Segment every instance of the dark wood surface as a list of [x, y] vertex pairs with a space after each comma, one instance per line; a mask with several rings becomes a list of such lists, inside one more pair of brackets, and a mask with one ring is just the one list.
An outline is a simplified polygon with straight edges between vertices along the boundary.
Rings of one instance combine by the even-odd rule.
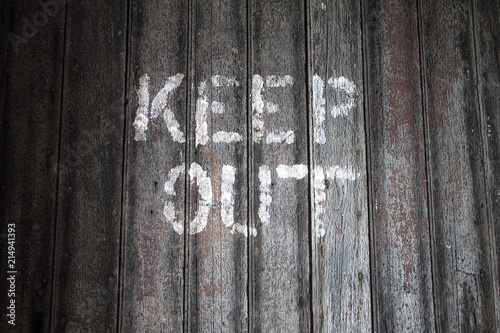
[[[269, 1], [167, 0], [89, 2], [85, 0], [1, 1], [0, 229], [0, 332], [498, 332], [500, 325], [500, 13], [498, 1], [344, 0]], [[9, 303], [15, 299], [15, 326], [9, 324]], [[15, 296], [8, 293], [15, 284]]]
[[[186, 256], [186, 329], [190, 331], [209, 332], [248, 332], [248, 257], [247, 238], [239, 230], [247, 232], [248, 189], [247, 180], [247, 163], [248, 143], [246, 110], [247, 106], [247, 26], [246, 7], [244, 2], [192, 1], [191, 6], [189, 49], [189, 83], [191, 87], [189, 105], [187, 168], [189, 172], [187, 180], [187, 221], [194, 221], [201, 212], [207, 200], [203, 193], [203, 175], [209, 178], [211, 189], [211, 208], [206, 220], [206, 225], [201, 232], [201, 226], [189, 223], [185, 233], [188, 252]], [[221, 132], [238, 133], [233, 142], [219, 141], [218, 136]], [[203, 174], [193, 179], [195, 168], [201, 168]]]
[[436, 313], [436, 328], [445, 331], [496, 331], [495, 291], [493, 277], [490, 229], [490, 221], [487, 217], [487, 207], [484, 163], [482, 150], [483, 144], [480, 111], [476, 86], [477, 76], [475, 62], [479, 54], [475, 54], [473, 11], [471, 1], [437, 1], [422, 8], [422, 32], [425, 100], [424, 113], [427, 124], [427, 144], [429, 193], [430, 217], [434, 267], [433, 273]]
[[[20, 2], [2, 1], [2, 24], [1, 91], [0, 148], [1, 152], [0, 171], [1, 266], [1, 285], [3, 292], [1, 297], [2, 319], [0, 330], [8, 332], [49, 332], [50, 324], [54, 269], [55, 229], [58, 203], [58, 175], [66, 164], [59, 156], [60, 146], [60, 127], [65, 37], [65, 7], [60, 5], [55, 15], [40, 28], [25, 24], [26, 20], [32, 24], [34, 16], [39, 10], [32, 7], [32, 2]], [[8, 227], [11, 223], [15, 225], [15, 262], [8, 262]], [[7, 307], [12, 298], [16, 301], [16, 327], [7, 324]], [[15, 297], [8, 297], [10, 286], [6, 279], [12, 275], [6, 271], [15, 271]], [[13, 268], [7, 264], [14, 264]]]
[[[253, 1], [249, 2], [250, 14], [250, 70], [252, 78], [250, 135], [251, 139], [249, 162], [251, 166], [250, 182], [252, 201], [251, 226], [257, 229], [257, 236], [250, 238], [251, 247], [249, 255], [251, 263], [250, 270], [250, 330], [260, 332], [277, 332], [292, 331], [298, 327], [305, 332], [311, 331], [310, 286], [310, 234], [308, 191], [308, 176], [304, 174], [299, 178], [281, 178], [277, 172], [280, 165], [292, 166], [297, 165], [308, 166], [308, 126], [306, 102], [305, 6], [301, 1]], [[296, 134], [293, 142], [269, 143], [272, 135], [292, 131]], [[288, 81], [281, 84], [272, 84], [273, 79]], [[271, 112], [271, 103], [277, 106], [277, 111]]]
[[[495, 1], [483, 1], [474, 6], [474, 35], [476, 54], [476, 82], [478, 91], [479, 109], [479, 122], [483, 145], [483, 153], [485, 164], [485, 187], [488, 224], [486, 234], [491, 244], [489, 249], [491, 257], [493, 287], [491, 291], [494, 295], [495, 304], [499, 304], [500, 274], [499, 257], [500, 249], [500, 140], [499, 132], [500, 126], [500, 97], [498, 93], [500, 89], [500, 41], [499, 37], [500, 29], [499, 23], [500, 13], [499, 3]], [[500, 327], [500, 316], [497, 309], [496, 318], [492, 316], [489, 320], [496, 321], [496, 328]]]
[[[372, 331], [372, 318], [368, 208], [368, 182], [366, 168], [366, 148], [363, 79], [363, 40], [360, 2], [310, 1], [308, 5], [309, 19], [309, 82], [313, 84], [309, 86], [310, 124], [311, 216], [312, 222], [311, 236], [312, 242], [312, 297], [314, 331], [335, 332]], [[349, 93], [342, 89], [341, 79], [350, 82], [355, 90]], [[344, 106], [349, 108], [346, 114], [336, 114]]]
[[[168, 199], [177, 214], [176, 219], [182, 226], [186, 211], [184, 205], [186, 201], [184, 175], [174, 183], [176, 195], [166, 193], [164, 186], [170, 170], [180, 167], [185, 170], [187, 150], [185, 142], [169, 134], [163, 115], [167, 107], [174, 114], [180, 131], [187, 133], [187, 108], [188, 84], [186, 80], [188, 63], [189, 7], [187, 2], [163, 1], [131, 1], [129, 11], [129, 53], [127, 87], [126, 132], [125, 182], [122, 229], [121, 284], [119, 310], [120, 331], [133, 332], [182, 331], [185, 311], [185, 270], [187, 249], [184, 237], [173, 230], [171, 221], [167, 222], [163, 212]], [[140, 113], [150, 118], [143, 138], [137, 135], [140, 131]], [[165, 90], [166, 84], [174, 81], [178, 83]], [[165, 96], [163, 103], [155, 98]], [[153, 103], [156, 117], [149, 117], [153, 112]]]
[[369, 132], [369, 154], [371, 186], [371, 206], [372, 236], [374, 323], [375, 329], [380, 332], [419, 331], [429, 332], [434, 330], [434, 311], [431, 255], [426, 178], [426, 160], [424, 120], [422, 110], [422, 86], [419, 39], [419, 4], [415, 1], [397, 1], [368, 1], [366, 8], [367, 45], [366, 49], [367, 105], [367, 117]]
[[121, 218], [122, 202], [123, 134], [125, 89], [127, 9], [117, 2], [95, 3], [91, 1], [67, 2], [66, 15], [60, 134], [60, 159], [66, 162], [65, 169], [59, 167], [55, 227], [54, 273], [51, 321], [51, 329], [58, 332], [116, 331], [117, 321]]

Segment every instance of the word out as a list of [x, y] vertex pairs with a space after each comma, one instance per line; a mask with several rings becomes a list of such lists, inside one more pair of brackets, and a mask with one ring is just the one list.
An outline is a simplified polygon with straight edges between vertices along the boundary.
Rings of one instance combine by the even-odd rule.
[[[162, 117], [173, 141], [181, 144], [186, 142], [186, 135], [182, 131], [173, 111], [169, 105], [177, 88], [181, 85], [185, 75], [179, 73], [167, 78], [162, 88], [151, 101], [149, 91], [150, 77], [146, 74], [139, 79], [138, 106], [134, 124], [136, 141], [146, 141], [149, 121]], [[205, 230], [214, 199], [212, 181], [207, 172], [198, 163], [192, 163], [187, 169], [184, 163], [169, 170], [164, 189], [169, 198], [165, 203], [163, 213], [167, 222], [171, 223], [175, 232], [181, 234], [185, 233], [183, 221], [178, 221], [173, 199], [176, 195], [175, 184], [180, 177], [187, 173], [192, 183], [196, 180], [199, 198], [197, 210], [189, 224], [189, 234], [195, 234]], [[289, 75], [270, 75], [265, 77], [255, 74], [252, 78], [251, 96], [252, 114], [252, 141], [257, 144], [291, 144], [295, 142], [295, 131], [291, 129], [272, 131], [265, 130], [268, 126], [264, 113], [274, 114], [280, 111], [280, 106], [264, 98], [264, 90], [282, 89], [293, 86], [295, 80]], [[209, 97], [208, 83], [214, 88], [227, 87], [239, 88], [240, 84], [236, 79], [215, 74], [210, 80], [203, 81], [198, 85], [195, 115], [195, 146], [204, 146], [211, 142], [215, 144], [230, 144], [242, 141], [242, 135], [236, 132], [220, 131], [209, 131], [208, 122], [210, 114], [218, 116], [225, 114], [226, 104], [220, 101], [211, 101]], [[361, 176], [352, 166], [335, 165], [328, 167], [316, 166], [312, 172], [314, 209], [315, 232], [318, 237], [324, 236], [326, 232], [325, 225], [323, 221], [326, 201], [326, 192], [325, 181], [329, 179], [338, 182], [354, 181]], [[259, 188], [259, 199], [258, 216], [262, 225], [268, 225], [271, 220], [271, 208], [273, 200], [272, 181], [272, 171], [280, 181], [307, 179], [310, 170], [305, 164], [279, 165], [273, 171], [268, 165], [263, 165], [258, 168]], [[232, 165], [223, 165], [221, 172], [220, 217], [222, 223], [234, 233], [240, 233], [246, 236], [257, 236], [256, 230], [234, 222], [234, 189], [236, 170]], [[314, 75], [312, 80], [313, 96], [312, 105], [314, 129], [313, 139], [316, 144], [326, 144], [327, 140], [324, 128], [327, 114], [325, 92], [325, 82], [318, 75]], [[356, 85], [345, 77], [327, 79], [327, 85], [343, 95], [342, 101], [330, 107], [330, 114], [335, 118], [348, 115], [356, 106], [357, 92]]]
[[[353, 181], [360, 177], [360, 174], [355, 172], [352, 167], [343, 168], [336, 166], [325, 169], [320, 166], [315, 166], [313, 174], [313, 179], [315, 187], [314, 200], [316, 209], [314, 218], [316, 223], [316, 235], [320, 237], [327, 233], [322, 219], [326, 197], [325, 180], [329, 179], [341, 183], [348, 181]], [[201, 232], [206, 227], [213, 202], [213, 197], [212, 181], [205, 170], [197, 163], [192, 163], [188, 171], [189, 176], [192, 183], [197, 180], [199, 198], [197, 211], [189, 226], [189, 234], [195, 234]], [[257, 231], [253, 228], [249, 230], [245, 227], [234, 222], [234, 188], [236, 169], [230, 165], [223, 165], [222, 169], [221, 200], [220, 218], [225, 226], [231, 229], [232, 233], [238, 232], [246, 236], [250, 235], [257, 236]], [[171, 197], [165, 203], [163, 213], [167, 221], [173, 225], [173, 230], [180, 234], [184, 234], [184, 226], [183, 221], [178, 221], [173, 199], [177, 194], [175, 190], [175, 184], [186, 169], [185, 163], [171, 169], [167, 176], [167, 180], [164, 186], [165, 193]], [[259, 202], [258, 215], [262, 225], [269, 224], [271, 220], [270, 207], [273, 201], [271, 168], [266, 165], [261, 165], [258, 172], [259, 183]], [[291, 166], [278, 165], [275, 170], [278, 179], [283, 181], [288, 180], [297, 180], [306, 179], [309, 173], [308, 166], [301, 164]]]

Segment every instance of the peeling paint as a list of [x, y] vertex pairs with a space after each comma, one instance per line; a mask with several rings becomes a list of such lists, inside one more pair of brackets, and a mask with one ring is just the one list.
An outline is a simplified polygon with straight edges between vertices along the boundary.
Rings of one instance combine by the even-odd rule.
[[294, 131], [289, 131], [273, 132], [268, 134], [266, 137], [266, 142], [267, 144], [280, 143], [284, 143], [291, 144], [296, 141], [295, 140], [295, 136]]
[[322, 79], [317, 75], [313, 75], [313, 115], [314, 125], [313, 134], [315, 143], [324, 144], [326, 143], [326, 137], [325, 132], [322, 125], [326, 118], [326, 112], [325, 108], [326, 102], [324, 94], [324, 83]]
[[136, 131], [134, 139], [137, 141], [146, 141], [146, 136], [145, 132], [147, 131], [148, 127], [147, 127], [149, 119], [148, 116], [149, 103], [150, 99], [149, 94], [149, 85], [150, 79], [148, 74], [144, 74], [139, 80], [138, 101], [138, 106], [135, 119], [133, 125]]
[[343, 102], [336, 105], [332, 106], [331, 113], [335, 119], [337, 116], [344, 116], [348, 115], [351, 110], [355, 107], [356, 103], [356, 88], [355, 84], [343, 76], [338, 78], [331, 78], [328, 80], [328, 84], [338, 91], [342, 91], [348, 95], [348, 98], [346, 102]]
[[195, 117], [196, 125], [195, 136], [195, 140], [196, 146], [200, 145], [204, 145], [208, 143], [209, 137], [208, 133], [207, 112], [209, 107], [209, 103], [206, 94], [206, 84], [204, 81], [200, 83], [198, 90], [199, 97], [197, 101], [196, 108], [196, 113]]
[[354, 181], [362, 175], [358, 172], [356, 172], [352, 166], [343, 167], [338, 165], [336, 165], [331, 167], [325, 172], [327, 173], [327, 177], [331, 179], [342, 180], [350, 180]]
[[212, 138], [214, 143], [229, 143], [238, 142], [242, 140], [242, 138], [240, 134], [235, 132], [230, 132], [220, 131], [213, 134]]
[[222, 114], [225, 112], [225, 108], [224, 103], [219, 102], [215, 101], [213, 103], [212, 101], [211, 107], [212, 113], [217, 114]]
[[151, 110], [151, 119], [155, 119], [167, 105], [168, 100], [170, 93], [178, 87], [181, 83], [185, 75], [180, 73], [175, 75], [168, 78], [167, 79], [162, 89], [158, 93], [155, 97], [152, 103]]
[[271, 172], [267, 164], [259, 167], [260, 192], [260, 196], [259, 197], [260, 201], [260, 205], [258, 209], [258, 214], [262, 224], [268, 224], [270, 221], [270, 214], [268, 208], [272, 202], [271, 191]]
[[167, 181], [165, 183], [164, 187], [166, 194], [171, 195], [175, 195], [175, 183], [180, 175], [180, 174], [184, 173], [185, 168], [185, 164], [182, 164], [178, 166], [171, 169], [167, 177]]
[[248, 235], [255, 237], [257, 236], [257, 232], [256, 228], [248, 227], [246, 225], [242, 225], [238, 223], [237, 223], [233, 225], [231, 232], [233, 234], [237, 233], [242, 234], [246, 237], [250, 236]]
[[[188, 172], [192, 185], [196, 179], [198, 186], [198, 190], [200, 197], [198, 201], [198, 209], [193, 220], [190, 223], [190, 234], [195, 234], [204, 230], [208, 222], [208, 216], [210, 212], [212, 204], [212, 189], [211, 180], [201, 166], [196, 163], [192, 163]], [[172, 223], [174, 231], [182, 235], [184, 231], [184, 227], [183, 223], [178, 222], [174, 206], [170, 199], [165, 202], [163, 213], [166, 219], [166, 221]], [[165, 192], [170, 195], [174, 196], [176, 195], [174, 185], [180, 175], [184, 173], [184, 165], [179, 165], [170, 171], [165, 184]]]
[[[165, 217], [167, 222], [171, 223], [175, 232], [179, 234], [183, 234], [184, 227], [183, 222], [178, 222], [177, 217], [173, 203], [169, 199], [165, 203], [163, 213]], [[185, 163], [170, 170], [165, 183], [164, 187], [166, 194], [174, 196], [176, 195], [175, 188], [175, 184], [181, 174], [183, 174], [185, 169]]]
[[178, 222], [177, 219], [174, 206], [172, 202], [168, 201], [165, 204], [164, 208], [163, 213], [166, 219], [166, 221], [171, 223], [175, 232], [179, 234], [183, 234], [184, 228], [184, 226], [182, 222]]
[[279, 110], [279, 108], [277, 104], [271, 102], [267, 102], [266, 105], [266, 107], [269, 113], [277, 113]]
[[235, 79], [220, 75], [216, 75], [211, 78], [212, 85], [215, 87], [233, 86], [237, 87], [240, 86], [240, 83], [236, 80]]
[[266, 77], [266, 86], [269, 87], [284, 87], [288, 85], [293, 85], [294, 80], [292, 76], [288, 75], [271, 75]]
[[151, 119], [154, 119], [164, 110], [163, 116], [167, 126], [167, 128], [175, 142], [181, 143], [185, 143], [185, 136], [180, 129], [180, 126], [175, 117], [173, 113], [167, 106], [168, 99], [171, 92], [177, 88], [181, 83], [185, 75], [180, 73], [168, 78], [164, 86], [156, 96], [152, 102], [151, 111]]
[[279, 178], [285, 179], [290, 178], [301, 179], [307, 176], [308, 174], [308, 167], [305, 165], [301, 164], [297, 164], [297, 165], [290, 166], [284, 165], [279, 165], [276, 169]]
[[314, 206], [314, 231], [317, 237], [323, 237], [326, 233], [324, 222], [323, 223], [324, 205], [326, 200], [326, 196], [325, 189], [326, 189], [325, 182], [325, 177], [322, 166], [315, 166], [313, 174], [313, 182], [314, 190], [313, 188]]
[[260, 143], [263, 136], [264, 128], [263, 114], [264, 106], [264, 102], [262, 96], [262, 91], [264, 82], [262, 77], [256, 73], [252, 79], [252, 109], [253, 113], [252, 124], [254, 129], [253, 134], [253, 141], [259, 143]]
[[136, 132], [134, 138], [137, 141], [144, 141], [146, 140], [146, 136], [145, 132], [147, 131], [148, 127], [147, 127], [149, 120], [147, 116], [147, 115], [142, 114], [138, 113], [134, 121], [133, 126], [135, 128]]
[[222, 174], [221, 197], [221, 217], [222, 221], [227, 227], [231, 227], [234, 223], [234, 201], [233, 190], [235, 179], [236, 170], [233, 166], [229, 165], [224, 165], [222, 168]]
[[198, 180], [197, 181], [199, 194], [200, 194], [200, 198], [198, 202], [198, 210], [196, 216], [190, 224], [190, 234], [195, 234], [201, 232], [205, 227], [208, 221], [208, 216], [210, 212], [212, 203], [212, 192], [211, 179], [207, 176], [207, 172], [197, 163], [192, 163], [189, 171], [189, 175], [191, 179], [191, 183], [194, 183], [194, 179]]

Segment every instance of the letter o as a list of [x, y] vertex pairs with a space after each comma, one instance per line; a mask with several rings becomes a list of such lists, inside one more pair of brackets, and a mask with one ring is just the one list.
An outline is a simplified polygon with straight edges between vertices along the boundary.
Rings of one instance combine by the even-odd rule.
[[[211, 209], [213, 196], [211, 182], [210, 178], [200, 165], [196, 163], [192, 163], [188, 172], [192, 183], [193, 183], [196, 178], [198, 185], [198, 190], [200, 198], [198, 202], [198, 209], [194, 217], [189, 226], [189, 234], [195, 234], [204, 230], [208, 222], [208, 216]], [[184, 226], [182, 222], [178, 222], [176, 217], [174, 205], [170, 199], [165, 202], [163, 213], [167, 221], [173, 224], [174, 231], [182, 235], [184, 231]], [[175, 184], [180, 175], [184, 173], [184, 164], [171, 169], [168, 175], [165, 184], [165, 190], [167, 194], [175, 196], [176, 195], [174, 187]]]

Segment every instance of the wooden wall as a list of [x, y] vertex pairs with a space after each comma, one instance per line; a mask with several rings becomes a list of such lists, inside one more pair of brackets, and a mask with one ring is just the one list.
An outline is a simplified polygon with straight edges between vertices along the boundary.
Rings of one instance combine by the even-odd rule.
[[130, 0], [126, 1], [54, 0], [0, 0], [1, 15], [0, 218], [0, 332], [498, 332], [500, 327], [500, 12], [498, 0], [357, 0], [231, 0]]

